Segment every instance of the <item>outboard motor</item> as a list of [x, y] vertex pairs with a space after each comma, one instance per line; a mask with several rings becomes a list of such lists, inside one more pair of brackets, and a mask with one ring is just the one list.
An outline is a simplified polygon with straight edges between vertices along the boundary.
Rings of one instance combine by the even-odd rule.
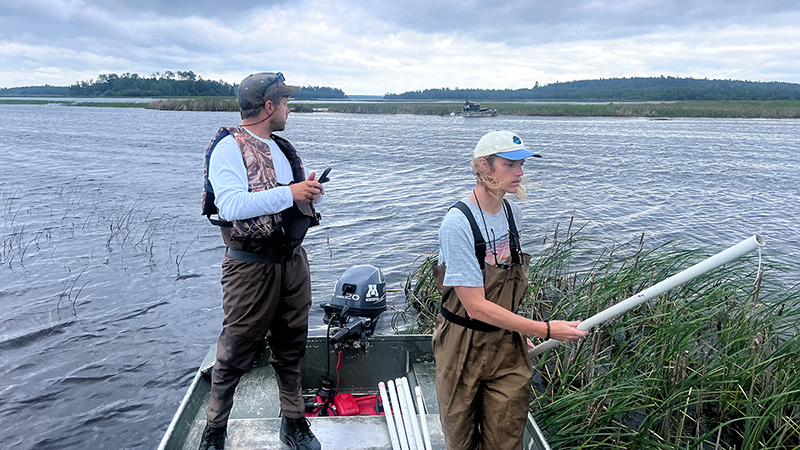
[[323, 322], [338, 329], [330, 339], [330, 343], [337, 344], [350, 337], [360, 337], [361, 346], [365, 346], [367, 337], [373, 334], [376, 328], [379, 317], [386, 308], [386, 294], [385, 281], [380, 269], [371, 265], [359, 265], [347, 269], [337, 280], [331, 302], [323, 305], [325, 312]]

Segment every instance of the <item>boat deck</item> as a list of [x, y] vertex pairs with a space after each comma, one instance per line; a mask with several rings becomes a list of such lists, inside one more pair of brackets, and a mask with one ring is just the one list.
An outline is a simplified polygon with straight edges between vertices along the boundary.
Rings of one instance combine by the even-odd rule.
[[[378, 394], [378, 383], [406, 376], [413, 392], [415, 386], [420, 385], [427, 414], [426, 419], [433, 449], [445, 449], [444, 439], [439, 421], [435, 390], [435, 368], [431, 352], [429, 335], [399, 335], [395, 336], [375, 336], [369, 341], [367, 350], [349, 347], [343, 350], [343, 361], [339, 374], [339, 393], [349, 392], [355, 395]], [[288, 449], [278, 438], [281, 423], [277, 384], [267, 350], [243, 377], [236, 391], [233, 409], [229, 420], [226, 450], [259, 449]], [[384, 416], [309, 417], [312, 430], [324, 449], [360, 450], [373, 449], [392, 449], [389, 433]], [[164, 450], [197, 449], [205, 423], [205, 411], [210, 395], [210, 369], [214, 362], [215, 346], [212, 346], [159, 447]], [[309, 339], [303, 370], [303, 384], [310, 396], [317, 390], [321, 376], [326, 375], [328, 360], [326, 340], [321, 337]], [[549, 449], [530, 415], [525, 432], [526, 449]], [[337, 355], [330, 349], [331, 380], [336, 381]]]
[[[365, 449], [392, 449], [386, 424], [382, 416], [352, 416], [348, 417], [336, 417], [310, 418], [312, 430], [324, 449], [360, 450]], [[290, 448], [279, 440], [280, 418], [261, 419], [232, 419], [229, 423], [226, 450], [260, 449], [267, 450], [285, 450]], [[446, 449], [438, 420], [438, 415], [428, 415], [427, 418], [433, 449]], [[197, 450], [205, 423], [204, 419], [193, 424], [184, 447]]]

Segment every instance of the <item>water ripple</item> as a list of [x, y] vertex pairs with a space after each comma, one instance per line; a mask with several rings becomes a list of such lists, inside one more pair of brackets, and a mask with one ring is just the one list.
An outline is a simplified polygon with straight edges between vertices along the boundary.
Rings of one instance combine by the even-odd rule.
[[[0, 374], [4, 382], [0, 407], [0, 448], [155, 448], [202, 358], [221, 330], [220, 266], [224, 249], [218, 230], [199, 214], [201, 154], [217, 127], [240, 122], [237, 113], [188, 113], [104, 108], [49, 108], [26, 105], [0, 105], [0, 130], [8, 139], [0, 143], [0, 177], [9, 188], [0, 188], [0, 250]], [[330, 299], [335, 281], [347, 267], [367, 263], [381, 267], [390, 287], [399, 288], [422, 254], [437, 252], [437, 230], [447, 208], [471, 191], [475, 181], [467, 165], [476, 141], [487, 131], [509, 128], [545, 157], [527, 162], [524, 167], [530, 182], [529, 199], [523, 202], [523, 239], [534, 251], [559, 225], [562, 234], [570, 220], [601, 245], [627, 242], [645, 233], [646, 243], [654, 246], [674, 238], [692, 237], [721, 249], [757, 232], [768, 238], [764, 258], [789, 265], [780, 275], [797, 281], [800, 229], [797, 225], [800, 170], [800, 121], [591, 118], [496, 117], [489, 121], [462, 121], [448, 117], [293, 114], [284, 135], [296, 145], [309, 169], [333, 168], [321, 206], [322, 224], [309, 231], [305, 244], [312, 267], [311, 334], [325, 334], [320, 304]], [[389, 302], [403, 303], [402, 294], [392, 295]]]

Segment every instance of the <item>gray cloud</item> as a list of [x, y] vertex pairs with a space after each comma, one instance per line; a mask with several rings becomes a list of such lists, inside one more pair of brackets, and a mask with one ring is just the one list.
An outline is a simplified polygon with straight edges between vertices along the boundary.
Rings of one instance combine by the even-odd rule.
[[[394, 2], [367, 0], [333, 2], [326, 0], [247, 0], [232, 7], [213, 1], [113, 0], [0, 0], [0, 86], [35, 84], [67, 84], [96, 77], [100, 73], [136, 72], [145, 75], [164, 70], [192, 70], [206, 78], [237, 82], [253, 71], [282, 70], [298, 84], [337, 86], [349, 93], [379, 93], [438, 87], [472, 87], [515, 88], [556, 81], [605, 77], [668, 75], [800, 82], [800, 24], [800, 2], [770, 0], [760, 2], [711, 0], [704, 2], [680, 0], [582, 0], [558, 3], [535, 0], [402, 0]], [[482, 67], [480, 71], [463, 71], [465, 67]]]
[[[181, 16], [164, 15], [146, 8], [145, 6], [132, 9], [113, 1], [100, 1], [89, 4], [54, 1], [45, 1], [17, 2], [15, 7], [6, 10], [0, 20], [0, 40], [38, 44], [50, 44], [74, 48], [111, 47], [125, 43], [145, 47], [158, 45], [165, 42], [181, 45], [190, 41], [190, 37], [179, 33], [181, 26], [175, 21], [193, 15]], [[176, 12], [180, 9], [175, 7]]]
[[218, 19], [222, 21], [235, 20], [235, 18], [245, 16], [253, 10], [266, 9], [294, 4], [288, 0], [241, 0], [234, 2], [222, 2], [218, 0], [178, 0], [174, 1], [152, 0], [127, 1], [123, 0], [94, 0], [89, 3], [105, 10], [121, 14], [149, 12], [159, 16], [174, 17], [186, 17], [195, 16]]
[[426, 0], [415, 0], [385, 3], [381, 0], [368, 0], [358, 4], [382, 20], [400, 27], [426, 33], [458, 33], [481, 41], [504, 42], [516, 45], [525, 45], [571, 41], [579, 39], [611, 39], [638, 35], [660, 30], [690, 26], [723, 27], [732, 23], [757, 24], [771, 16], [800, 11], [800, 2], [785, 0], [765, 0], [757, 2], [750, 0], [638, 0], [616, 1], [584, 0], [564, 2], [555, 2], [547, 0], [452, 0], [433, 2]]

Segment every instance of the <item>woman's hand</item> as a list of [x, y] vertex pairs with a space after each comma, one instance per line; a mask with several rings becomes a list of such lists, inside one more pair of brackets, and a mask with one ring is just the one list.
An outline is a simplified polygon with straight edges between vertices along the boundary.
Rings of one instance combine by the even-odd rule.
[[573, 341], [585, 337], [588, 331], [580, 330], [576, 328], [582, 321], [564, 321], [558, 320], [556, 321], [550, 321], [550, 338], [562, 341]]
[[[462, 304], [471, 318], [485, 322], [495, 326], [529, 335], [533, 335], [544, 339], [547, 332], [547, 323], [539, 321], [534, 321], [516, 314], [501, 306], [485, 299], [485, 292], [483, 287], [475, 287], [455, 286], [454, 288]], [[562, 341], [573, 341], [584, 337], [589, 332], [577, 329], [581, 321], [564, 321], [558, 320], [550, 322], [550, 338]]]

